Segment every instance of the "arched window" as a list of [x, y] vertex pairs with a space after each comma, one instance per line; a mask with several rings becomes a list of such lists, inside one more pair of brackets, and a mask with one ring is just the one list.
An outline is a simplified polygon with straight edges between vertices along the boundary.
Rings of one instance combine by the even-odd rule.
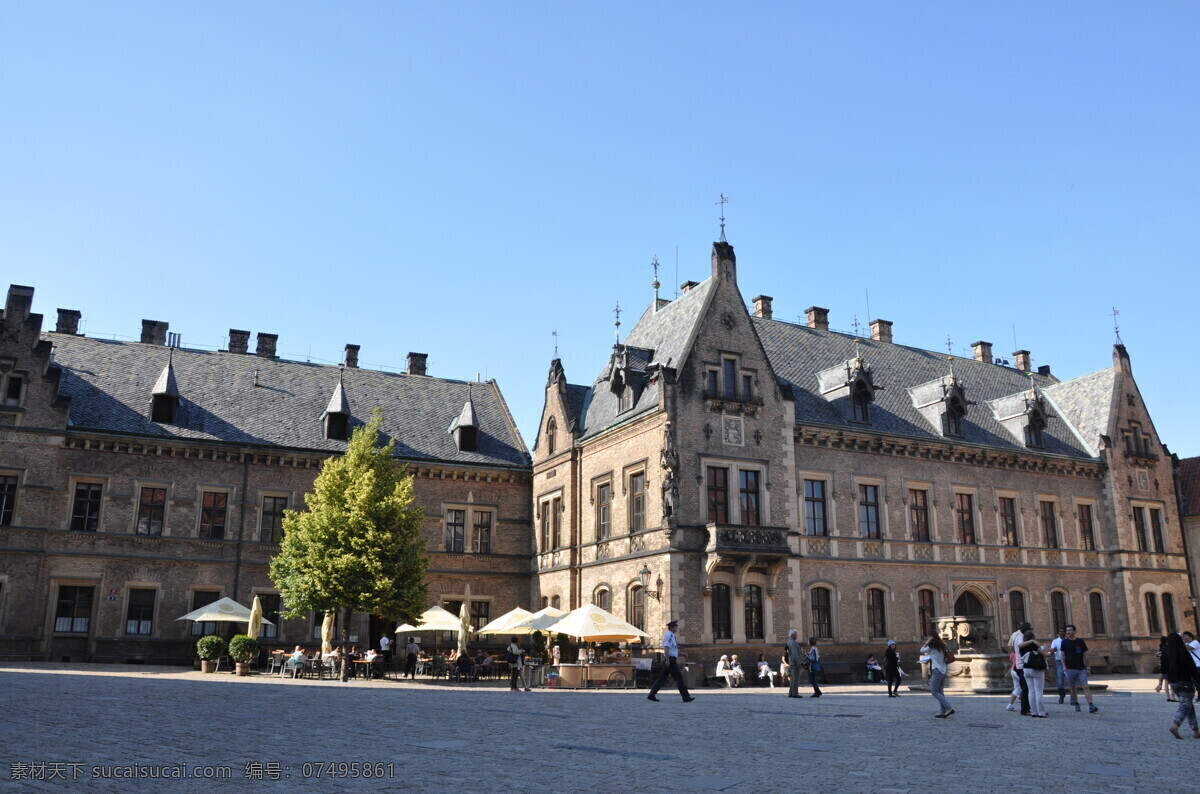
[[1102, 595], [1098, 592], [1093, 592], [1089, 594], [1089, 602], [1092, 632], [1093, 636], [1101, 636], [1107, 634], [1103, 608], [1103, 602]]
[[887, 637], [887, 633], [885, 609], [885, 594], [882, 589], [872, 588], [867, 591], [867, 605], [869, 633], [870, 638], [878, 639]]
[[543, 609], [549, 606], [549, 598], [546, 596], [542, 596], [540, 600], [541, 606]]
[[978, 597], [971, 591], [967, 590], [962, 593], [955, 603], [955, 614], [963, 616], [982, 616], [986, 614], [984, 606]]
[[560, 608], [560, 595], [555, 595], [551, 597], [551, 601], [550, 606], [556, 609]]
[[1014, 591], [1009, 594], [1010, 617], [1013, 630], [1027, 619], [1026, 605], [1023, 592], [1018, 591]]
[[1161, 635], [1161, 624], [1159, 618], [1157, 602], [1155, 594], [1149, 592], [1145, 594], [1145, 606], [1148, 631], [1151, 636]]
[[713, 638], [717, 640], [732, 638], [731, 623], [730, 590], [729, 586], [725, 584], [716, 584], [712, 586], [711, 604], [712, 614]]
[[611, 591], [605, 587], [600, 587], [595, 590], [593, 597], [593, 604], [597, 607], [606, 611], [611, 612]]
[[747, 640], [760, 639], [764, 638], [763, 617], [763, 608], [762, 589], [756, 585], [749, 585], [745, 588], [744, 605], [746, 633]]
[[556, 419], [551, 416], [546, 425], [547, 454], [550, 455], [554, 454], [556, 450]]
[[934, 634], [935, 600], [935, 593], [931, 590], [923, 589], [918, 591], [918, 626], [921, 637], [929, 637]]
[[831, 591], [824, 587], [815, 587], [810, 592], [812, 623], [812, 636], [821, 639], [832, 639]]
[[628, 613], [628, 622], [640, 630], [645, 631], [645, 590], [640, 585], [636, 585], [629, 590], [627, 611]]
[[1162, 601], [1162, 612], [1166, 628], [1166, 633], [1169, 634], [1177, 633], [1177, 628], [1173, 600], [1173, 595], [1166, 593], [1161, 595]]
[[1065, 594], [1060, 591], [1053, 591], [1051, 595], [1052, 625], [1055, 632], [1065, 629], [1068, 621], [1066, 599]]

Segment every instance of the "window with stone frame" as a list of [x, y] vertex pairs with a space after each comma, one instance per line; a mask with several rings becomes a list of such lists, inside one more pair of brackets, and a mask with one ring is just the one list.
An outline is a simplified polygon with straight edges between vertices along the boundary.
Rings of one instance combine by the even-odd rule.
[[629, 616], [628, 622], [640, 630], [645, 631], [645, 589], [639, 585], [635, 585], [629, 589], [628, 594], [627, 612]]
[[634, 472], [629, 475], [629, 530], [630, 534], [642, 531], [646, 528], [645, 508], [646, 504], [646, 476], [644, 472]]
[[1091, 592], [1089, 595], [1089, 601], [1092, 635], [1095, 636], [1102, 636], [1107, 634], [1103, 605], [1103, 598], [1100, 592]]
[[1162, 511], [1157, 508], [1148, 508], [1150, 536], [1153, 542], [1154, 552], [1161, 553], [1165, 551], [1164, 538], [1161, 515]]
[[0, 475], [0, 526], [9, 526], [13, 525], [18, 478], [12, 475]]
[[927, 543], [931, 541], [928, 500], [928, 491], [924, 489], [909, 489], [909, 515], [913, 541]]
[[973, 545], [977, 543], [975, 528], [975, 519], [973, 494], [958, 492], [955, 495], [955, 507], [956, 525], [958, 533], [958, 541], [963, 544]]
[[490, 601], [478, 601], [472, 600], [470, 608], [470, 623], [475, 632], [487, 625], [490, 620]]
[[[220, 599], [219, 591], [195, 590], [192, 594], [192, 602], [191, 611], [195, 611]], [[214, 621], [191, 621], [191, 636], [203, 636], [216, 634], [218, 623]]]
[[1069, 621], [1067, 610], [1067, 602], [1065, 592], [1055, 590], [1051, 594], [1051, 605], [1052, 627], [1055, 633], [1064, 630]]
[[545, 552], [552, 550], [551, 541], [551, 526], [552, 520], [551, 515], [552, 505], [551, 500], [543, 500], [540, 505], [540, 518], [541, 530], [540, 534], [541, 538], [540, 551]]
[[859, 520], [861, 536], [868, 539], [880, 539], [879, 486], [871, 484], [859, 484]]
[[71, 523], [71, 531], [83, 531], [94, 532], [98, 531], [101, 508], [103, 487], [101, 483], [91, 482], [76, 482], [75, 487]]
[[475, 509], [472, 512], [472, 533], [471, 552], [477, 554], [490, 554], [492, 549], [493, 515], [492, 511]]
[[921, 637], [929, 637], [934, 634], [935, 626], [934, 620], [935, 616], [935, 592], [928, 589], [920, 589], [918, 593], [918, 627]]
[[89, 634], [91, 616], [94, 598], [94, 586], [59, 585], [56, 607], [54, 633]]
[[1161, 594], [1162, 608], [1162, 615], [1164, 620], [1166, 632], [1168, 635], [1177, 633], [1177, 628], [1173, 598], [1173, 595], [1168, 593]]
[[1158, 636], [1162, 633], [1158, 610], [1156, 594], [1147, 591], [1144, 597], [1148, 633], [1152, 636]]
[[227, 515], [228, 492], [203, 492], [202, 501], [199, 532], [199, 537], [204, 538], [223, 539], [225, 535]]
[[885, 601], [885, 593], [882, 589], [874, 588], [869, 588], [867, 592], [867, 609], [869, 636], [873, 639], [887, 638], [887, 631]]
[[1010, 613], [1010, 619], [1012, 624], [1013, 630], [1022, 623], [1027, 621], [1027, 615], [1025, 597], [1021, 591], [1011, 591], [1008, 596]]
[[546, 424], [545, 436], [546, 438], [546, 455], [554, 455], [556, 451], [556, 433], [557, 425], [555, 417], [550, 417]]
[[137, 534], [146, 535], [162, 535], [165, 513], [166, 488], [141, 487], [140, 491], [136, 526]]
[[1044, 433], [1045, 421], [1040, 414], [1035, 413], [1030, 415], [1024, 429], [1024, 438], [1026, 447], [1034, 449], [1040, 449], [1044, 448]]
[[810, 603], [812, 626], [812, 637], [819, 639], [833, 639], [833, 634], [832, 628], [833, 624], [832, 617], [831, 592], [829, 588], [823, 587], [815, 587], [810, 590]]
[[596, 497], [596, 513], [597, 539], [602, 540], [610, 538], [612, 530], [612, 484], [608, 482], [597, 484]]
[[719, 383], [721, 375], [719, 369], [711, 368], [706, 371], [706, 384], [705, 388], [707, 397], [712, 398], [720, 397]]
[[762, 588], [757, 585], [747, 585], [744, 589], [744, 613], [746, 636], [747, 640], [760, 640], [764, 638], [763, 602]]
[[551, 544], [550, 548], [555, 549], [562, 548], [563, 544], [562, 533], [562, 501], [560, 497], [556, 497], [552, 500], [551, 507], [551, 536], [550, 540]]
[[849, 420], [855, 423], [862, 424], [870, 424], [870, 411], [871, 397], [869, 391], [864, 388], [854, 388], [850, 396], [850, 411]]
[[262, 593], [258, 594], [264, 620], [259, 630], [258, 637], [262, 639], [276, 639], [279, 635], [281, 604], [281, 596], [277, 594]]
[[599, 587], [594, 591], [593, 600], [593, 604], [597, 607], [611, 613], [612, 609], [612, 593], [610, 589], [606, 587]]
[[1012, 497], [999, 497], [999, 513], [1003, 543], [1010, 547], [1020, 547], [1020, 542], [1016, 504], [1016, 499]]
[[711, 603], [713, 636], [714, 640], [728, 640], [732, 638], [731, 621], [731, 604], [730, 587], [726, 584], [714, 584], [711, 589]]
[[260, 518], [260, 537], [263, 542], [279, 543], [282, 539], [284, 530], [283, 523], [288, 504], [288, 496], [267, 495], [262, 498]]
[[24, 388], [25, 379], [21, 374], [13, 373], [9, 373], [5, 380], [3, 405], [8, 406], [18, 406], [22, 405], [24, 394]]
[[806, 533], [811, 536], [828, 536], [826, 503], [826, 482], [822, 480], [806, 480], [804, 482], [804, 489]]
[[729, 469], [725, 467], [713, 466], [707, 466], [707, 475], [708, 524], [725, 524], [729, 522], [728, 515], [728, 483]]
[[152, 632], [156, 590], [143, 588], [130, 588], [128, 598], [125, 634], [132, 635], [149, 636]]
[[1040, 518], [1045, 548], [1052, 549], [1060, 549], [1060, 542], [1058, 530], [1058, 523], [1056, 513], [1056, 503], [1052, 501], [1039, 501]]
[[759, 483], [759, 472], [755, 470], [739, 470], [740, 511], [740, 523], [744, 525], [757, 526], [761, 524]]
[[1132, 511], [1135, 534], [1138, 550], [1144, 552], [1149, 550], [1147, 540], [1146, 525], [1144, 512], [1144, 508], [1139, 506], [1135, 506]]
[[1084, 550], [1090, 551], [1096, 549], [1094, 531], [1093, 512], [1091, 504], [1079, 504], [1077, 507], [1077, 516], [1081, 545]]
[[561, 605], [560, 595], [556, 594], [551, 597], [550, 602], [550, 606], [554, 609], [559, 609]]
[[444, 543], [444, 551], [452, 553], [464, 553], [465, 543], [466, 510], [451, 508], [446, 510], [445, 516]]
[[723, 395], [726, 399], [733, 400], [737, 400], [737, 386], [738, 364], [737, 359], [725, 358], [722, 362], [723, 386]]

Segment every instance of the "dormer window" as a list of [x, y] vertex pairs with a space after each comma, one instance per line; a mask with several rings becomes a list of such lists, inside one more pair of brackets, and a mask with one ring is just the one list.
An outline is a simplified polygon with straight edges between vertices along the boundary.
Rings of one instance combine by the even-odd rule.
[[964, 421], [967, 411], [967, 403], [961, 394], [961, 390], [956, 385], [946, 399], [946, 411], [942, 414], [943, 436], [962, 438], [964, 434]]
[[478, 435], [478, 421], [472, 400], [468, 399], [459, 415], [451, 425], [450, 430], [454, 437], [458, 451], [469, 452], [477, 451]]
[[866, 424], [870, 424], [870, 404], [872, 400], [870, 389], [861, 384], [856, 384], [850, 396], [850, 421], [857, 423]]
[[632, 387], [626, 386], [620, 391], [619, 398], [619, 410], [623, 412], [631, 409], [633, 404], [633, 398]]
[[1042, 449], [1044, 446], [1044, 431], [1046, 424], [1045, 418], [1040, 411], [1032, 410], [1028, 416], [1028, 422], [1025, 427], [1025, 444], [1027, 448]]
[[176, 412], [178, 402], [177, 398], [164, 394], [157, 394], [152, 396], [151, 421], [160, 424], [174, 424]]
[[339, 381], [323, 415], [325, 439], [344, 441], [349, 438], [349, 423], [351, 411], [342, 380], [343, 373], [339, 373]]

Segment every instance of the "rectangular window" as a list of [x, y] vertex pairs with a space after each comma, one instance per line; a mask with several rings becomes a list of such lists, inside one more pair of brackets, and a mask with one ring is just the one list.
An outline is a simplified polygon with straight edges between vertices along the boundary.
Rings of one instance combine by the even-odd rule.
[[1092, 506], [1088, 504], [1082, 504], [1077, 507], [1079, 529], [1082, 548], [1089, 551], [1095, 549], [1094, 531], [1092, 511]]
[[597, 539], [607, 539], [611, 533], [611, 519], [612, 487], [610, 483], [602, 483], [597, 488], [597, 503], [596, 507]]
[[804, 480], [805, 500], [805, 511], [806, 531], [808, 535], [817, 536], [826, 536], [828, 532], [826, 517], [826, 482], [819, 480]]
[[932, 590], [922, 590], [918, 591], [918, 621], [920, 633], [922, 637], [928, 637], [933, 635], [934, 631], [935, 603], [935, 595]]
[[479, 554], [490, 554], [492, 539], [492, 513], [488, 511], [474, 511], [473, 516], [472, 552]]
[[548, 500], [541, 503], [541, 551], [546, 552], [551, 550], [550, 542], [551, 538], [551, 502]]
[[764, 638], [762, 589], [756, 585], [746, 585], [744, 593], [744, 620], [747, 640], [755, 639], [760, 640]]
[[71, 524], [71, 530], [97, 532], [101, 506], [102, 485], [98, 483], [76, 483]]
[[723, 371], [724, 397], [727, 399], [736, 399], [737, 375], [737, 362], [732, 359], [724, 359], [722, 363]]
[[731, 623], [731, 611], [730, 586], [723, 584], [717, 584], [712, 586], [712, 613], [713, 635], [714, 640], [727, 640], [732, 638]]
[[868, 618], [870, 637], [876, 639], [887, 637], [885, 606], [885, 593], [881, 590], [873, 588], [868, 591]]
[[166, 489], [142, 487], [140, 493], [137, 520], [137, 533], [145, 535], [161, 535], [164, 522]]
[[490, 620], [490, 601], [472, 601], [470, 608], [470, 621], [473, 629], [477, 631], [487, 625]]
[[460, 553], [464, 552], [465, 526], [465, 511], [460, 509], [447, 509], [446, 514], [446, 520], [444, 542], [445, 552]]
[[556, 549], [563, 547], [561, 530], [563, 512], [562, 507], [561, 498], [555, 498], [552, 503], [551, 508], [552, 535], [551, 540], [551, 548]]
[[223, 492], [204, 492], [202, 496], [201, 519], [200, 524], [199, 537], [203, 538], [224, 539], [226, 526], [228, 494]]
[[150, 635], [152, 631], [152, 625], [156, 591], [152, 589], [130, 589], [128, 602], [125, 633], [129, 635]]
[[54, 632], [59, 633], [66, 633], [87, 634], [89, 630], [94, 588], [86, 586], [75, 586], [61, 585], [59, 589], [55, 617], [55, 625]]
[[709, 466], [707, 470], [708, 524], [723, 524], [728, 523], [728, 468]]
[[1040, 501], [1040, 515], [1044, 538], [1045, 547], [1051, 549], [1056, 549], [1060, 547], [1057, 520], [1055, 512], [1056, 506], [1054, 502], [1046, 501]]
[[1161, 627], [1158, 610], [1157, 599], [1154, 593], [1148, 592], [1144, 594], [1147, 623], [1150, 636], [1157, 636], [1161, 634]]
[[21, 405], [23, 379], [20, 375], [9, 374], [5, 390], [5, 404], [15, 406]]
[[1149, 508], [1150, 523], [1150, 532], [1153, 543], [1155, 552], [1161, 553], [1165, 551], [1161, 517], [1161, 510], [1157, 508]]
[[972, 545], [976, 544], [976, 540], [973, 503], [973, 495], [966, 493], [956, 493], [956, 521], [958, 532], [958, 539], [960, 543]]
[[11, 526], [13, 522], [13, 517], [17, 487], [17, 476], [0, 476], [0, 526]]
[[878, 485], [859, 485], [859, 508], [860, 530], [862, 537], [870, 539], [876, 539], [880, 538]]
[[817, 587], [810, 590], [812, 619], [812, 626], [813, 636], [820, 639], [832, 639], [832, 615], [830, 589], [822, 587]]
[[753, 383], [752, 376], [744, 373], [741, 377], [741, 399], [745, 401], [749, 401], [752, 399], [753, 391]]
[[262, 503], [261, 520], [261, 538], [263, 542], [279, 543], [282, 539], [284, 529], [283, 525], [285, 512], [288, 507], [288, 496], [265, 496]]
[[1093, 636], [1100, 636], [1107, 634], [1103, 606], [1102, 595], [1098, 592], [1093, 592], [1089, 594], [1089, 601]]
[[707, 370], [706, 388], [707, 396], [712, 397], [719, 397], [719, 383], [720, 373], [716, 370]]
[[1051, 592], [1051, 606], [1053, 629], [1056, 633], [1064, 629], [1068, 622], [1067, 613], [1066, 597], [1063, 592], [1059, 591]]
[[[193, 591], [192, 600], [192, 612], [219, 600], [220, 594], [216, 591]], [[192, 621], [191, 636], [203, 636], [217, 634], [218, 623], [214, 621]]]
[[1143, 552], [1148, 551], [1148, 547], [1146, 533], [1145, 518], [1143, 508], [1136, 506], [1133, 510], [1133, 518], [1138, 550]]
[[630, 499], [629, 503], [630, 507], [629, 528], [631, 533], [639, 532], [645, 529], [645, 474], [641, 472], [630, 475], [629, 481]]
[[1012, 547], [1020, 547], [1017, 519], [1016, 500], [1010, 497], [999, 497], [999, 511], [1003, 538], [1006, 545]]
[[759, 471], [740, 471], [740, 494], [741, 524], [746, 525], [756, 526], [761, 525], [759, 505]]
[[921, 489], [909, 489], [909, 513], [913, 540], [917, 542], [930, 542], [930, 534], [928, 500], [928, 491]]
[[[281, 603], [281, 597], [277, 594], [259, 594], [260, 602], [265, 619], [259, 631], [259, 637], [265, 639], [276, 639], [279, 635]], [[272, 625], [268, 625], [266, 621], [270, 621]]]

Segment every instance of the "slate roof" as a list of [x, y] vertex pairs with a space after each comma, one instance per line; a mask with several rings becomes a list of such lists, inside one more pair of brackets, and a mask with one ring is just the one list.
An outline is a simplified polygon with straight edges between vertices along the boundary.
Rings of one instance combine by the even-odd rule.
[[[168, 347], [49, 333], [42, 335], [55, 346], [55, 363], [62, 368], [59, 392], [71, 398], [69, 419], [72, 427], [114, 433], [276, 447], [331, 453], [344, 451], [348, 442], [324, 439], [322, 415], [336, 396], [340, 370], [344, 398], [351, 412], [351, 428], [365, 422], [376, 405], [384, 412], [383, 433], [396, 439], [396, 455], [401, 459], [487, 466], [527, 467], [530, 458], [495, 383], [473, 384], [461, 381], [281, 360], [243, 354], [175, 348], [172, 363], [180, 401], [176, 424], [155, 424], [148, 419], [151, 392], [171, 353]], [[471, 398], [479, 427], [477, 452], [460, 452], [447, 429]]]
[[1111, 367], [1048, 387], [1043, 392], [1057, 412], [1064, 417], [1076, 431], [1091, 455], [1099, 456], [1099, 436], [1108, 433], [1110, 417], [1115, 414], [1116, 386], [1117, 369]]
[[1200, 456], [1180, 460], [1179, 467], [1179, 482], [1180, 494], [1183, 505], [1183, 515], [1200, 515]]
[[[830, 402], [821, 396], [817, 373], [842, 364], [855, 355], [855, 336], [773, 320], [751, 318], [778, 378], [793, 389], [797, 423], [852, 428], [864, 427], [847, 421], [841, 401]], [[940, 426], [935, 426], [918, 412], [909, 389], [944, 377], [950, 372], [945, 354], [860, 338], [857, 344], [878, 388], [871, 410], [871, 424], [863, 429], [899, 436], [941, 440]], [[1023, 443], [1003, 427], [987, 402], [1028, 392], [1031, 386], [1029, 373], [990, 363], [954, 357], [954, 370], [968, 400], [977, 404], [969, 407], [964, 423], [964, 437], [953, 441], [1012, 449], [1024, 449]], [[1080, 458], [1095, 458], [1095, 451], [1083, 443], [1063, 415], [1069, 413], [1064, 409], [1053, 413], [1044, 432], [1045, 453]], [[1077, 384], [1071, 380], [1054, 387], [1054, 378], [1034, 374], [1033, 381], [1045, 396], [1055, 389], [1071, 402], [1094, 399], [1103, 386], [1099, 383]], [[1103, 400], [1101, 410], [1107, 410], [1109, 400]], [[1081, 432], [1093, 433], [1091, 424]], [[1081, 407], [1077, 414], [1088, 413]]]

